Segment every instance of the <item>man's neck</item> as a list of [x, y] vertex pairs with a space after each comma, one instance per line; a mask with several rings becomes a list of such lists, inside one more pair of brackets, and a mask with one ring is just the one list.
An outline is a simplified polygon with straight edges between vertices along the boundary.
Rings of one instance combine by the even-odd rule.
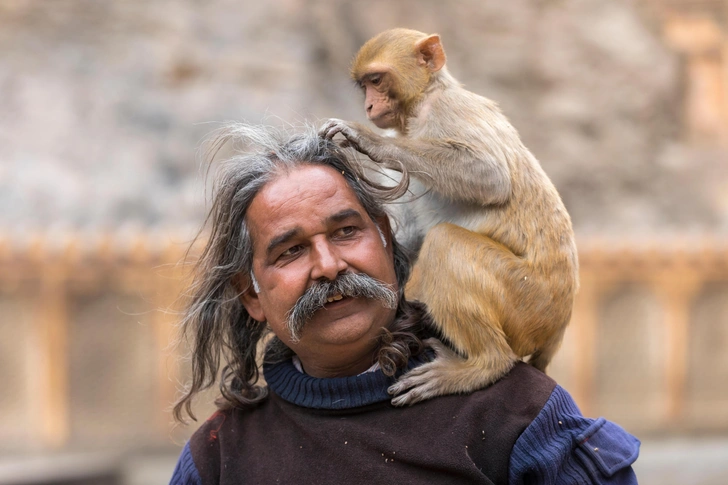
[[[292, 358], [293, 365], [300, 373], [307, 374], [304, 370], [301, 362], [298, 356], [294, 355]], [[370, 372], [374, 372], [380, 368], [379, 362], [375, 362], [375, 363], [371, 365], [368, 369], [361, 373], [356, 375], [361, 375]]]
[[291, 358], [275, 363], [264, 363], [264, 378], [272, 393], [290, 403], [308, 408], [323, 409], [345, 409], [377, 403], [387, 403], [392, 399], [386, 389], [403, 373], [430, 360], [432, 356], [423, 354], [409, 360], [406, 367], [397, 372], [396, 376], [388, 377], [380, 370], [347, 377], [342, 377], [331, 379], [320, 379], [306, 374], [296, 369]]
[[329, 361], [321, 359], [308, 359], [299, 356], [303, 372], [310, 376], [318, 378], [330, 378], [355, 376], [365, 372], [372, 367], [374, 360], [374, 355], [370, 353], [362, 356], [355, 360], [349, 360], [343, 364], [340, 360], [338, 362], [333, 359]]

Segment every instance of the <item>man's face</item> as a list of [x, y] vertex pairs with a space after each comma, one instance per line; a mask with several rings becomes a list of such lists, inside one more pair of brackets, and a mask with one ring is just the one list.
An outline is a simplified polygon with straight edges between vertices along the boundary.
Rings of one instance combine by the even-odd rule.
[[[246, 216], [253, 243], [253, 272], [259, 285], [259, 293], [249, 290], [243, 297], [243, 303], [251, 316], [260, 321], [267, 321], [275, 334], [297, 353], [307, 373], [320, 377], [345, 375], [364, 370], [371, 364], [371, 357], [382, 328], [393, 320], [395, 311], [387, 308], [378, 300], [348, 297], [328, 303], [314, 314], [303, 328], [298, 342], [292, 342], [286, 325], [287, 314], [308, 288], [320, 280], [334, 280], [341, 273], [364, 273], [391, 286], [396, 292], [396, 281], [390, 244], [384, 245], [376, 224], [370, 218], [343, 177], [331, 167], [305, 166], [279, 175], [266, 185], [252, 201]], [[386, 219], [379, 222], [386, 234], [390, 233]]]

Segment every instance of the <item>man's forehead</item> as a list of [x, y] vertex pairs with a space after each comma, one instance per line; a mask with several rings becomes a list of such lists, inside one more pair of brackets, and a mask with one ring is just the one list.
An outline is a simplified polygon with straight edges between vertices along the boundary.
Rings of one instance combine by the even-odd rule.
[[266, 243], [271, 239], [297, 229], [304, 229], [308, 226], [338, 221], [345, 217], [358, 216], [362, 218], [368, 218], [367, 214], [353, 190], [340, 173], [331, 167], [321, 166], [304, 166], [281, 173], [266, 184], [254, 198], [245, 217], [253, 233], [257, 233], [259, 242]]
[[353, 195], [350, 188], [340, 173], [326, 166], [304, 166], [291, 169], [278, 173], [262, 187], [253, 200], [253, 205], [265, 204], [266, 206], [284, 209], [293, 204], [297, 204], [305, 201], [305, 199], [314, 197], [323, 199], [334, 196], [339, 191], [343, 193], [348, 190]]

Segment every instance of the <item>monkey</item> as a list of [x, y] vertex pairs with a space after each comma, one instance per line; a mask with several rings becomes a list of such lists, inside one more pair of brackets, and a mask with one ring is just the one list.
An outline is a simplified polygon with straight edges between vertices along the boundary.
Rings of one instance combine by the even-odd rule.
[[436, 352], [433, 360], [406, 373], [388, 389], [394, 406], [408, 405], [440, 395], [467, 393], [490, 385], [509, 372], [518, 360], [528, 358], [528, 363], [544, 372], [560, 345], [571, 314], [578, 283], [578, 260], [571, 219], [555, 187], [494, 101], [468, 91], [447, 71], [445, 52], [439, 36], [402, 28], [385, 31], [366, 42], [357, 53], [351, 65], [351, 77], [363, 91], [367, 118], [378, 128], [395, 130], [396, 136], [381, 136], [359, 123], [330, 119], [321, 126], [319, 135], [330, 140], [339, 133], [344, 139], [340, 142], [357, 150], [385, 169], [412, 174], [412, 197], [407, 202], [397, 237], [417, 254], [405, 292], [408, 297], [425, 303], [447, 345], [431, 338], [425, 342]]

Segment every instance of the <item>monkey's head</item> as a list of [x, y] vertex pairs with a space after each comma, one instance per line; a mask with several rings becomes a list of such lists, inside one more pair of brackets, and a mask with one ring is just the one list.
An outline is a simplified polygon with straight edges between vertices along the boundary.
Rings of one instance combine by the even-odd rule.
[[406, 121], [413, 108], [421, 98], [437, 72], [445, 65], [446, 57], [438, 34], [430, 35], [407, 29], [392, 29], [379, 34], [365, 43], [354, 58], [351, 69], [351, 76], [365, 93], [365, 108], [368, 118], [380, 129], [394, 128], [401, 132], [405, 131]]

